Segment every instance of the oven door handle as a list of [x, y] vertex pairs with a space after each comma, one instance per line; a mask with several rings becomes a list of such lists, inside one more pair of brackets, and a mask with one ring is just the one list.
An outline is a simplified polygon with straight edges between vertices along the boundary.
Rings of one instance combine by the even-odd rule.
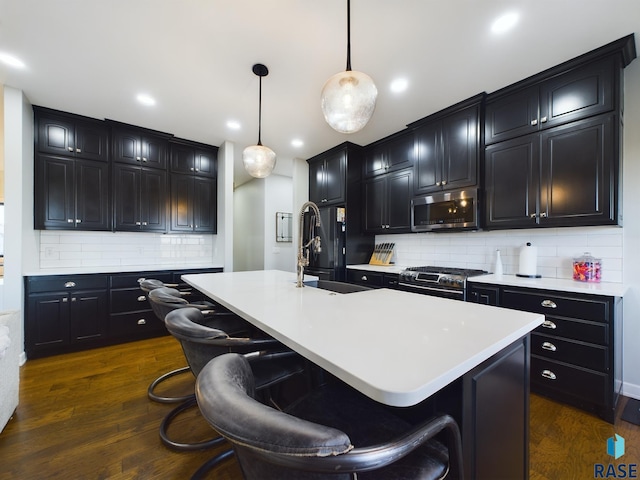
[[442, 288], [429, 287], [421, 285], [408, 283], [399, 282], [397, 286], [427, 290], [440, 293], [444, 292], [462, 296], [464, 295], [464, 290], [458, 290]]

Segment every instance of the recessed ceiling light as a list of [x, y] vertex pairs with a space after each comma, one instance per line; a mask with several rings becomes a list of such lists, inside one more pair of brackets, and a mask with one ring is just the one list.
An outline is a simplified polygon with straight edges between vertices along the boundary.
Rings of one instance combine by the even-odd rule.
[[294, 147], [298, 148], [303, 146], [304, 144], [304, 142], [300, 139], [294, 139], [291, 141], [291, 145]]
[[398, 78], [393, 81], [390, 86], [391, 91], [395, 93], [399, 93], [405, 91], [408, 87], [408, 80], [405, 78]]
[[147, 94], [138, 94], [136, 98], [137, 98], [138, 102], [146, 106], [152, 106], [156, 104], [156, 100], [154, 98]]
[[492, 32], [498, 34], [504, 33], [514, 27], [518, 21], [519, 15], [514, 12], [510, 12], [499, 17], [494, 21], [491, 27]]
[[233, 120], [229, 120], [226, 124], [228, 128], [234, 130], [238, 130], [241, 128], [241, 124], [237, 121]]
[[11, 67], [16, 68], [25, 68], [25, 63], [18, 58], [12, 55], [2, 52], [0, 52], [0, 62], [1, 62]]

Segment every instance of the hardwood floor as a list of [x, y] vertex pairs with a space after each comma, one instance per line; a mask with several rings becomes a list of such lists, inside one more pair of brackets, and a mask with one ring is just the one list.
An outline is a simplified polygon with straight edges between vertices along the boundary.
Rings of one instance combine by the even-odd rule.
[[[0, 436], [0, 480], [19, 479], [187, 479], [205, 461], [225, 447], [197, 452], [176, 452], [162, 446], [158, 434], [158, 425], [174, 405], [151, 402], [146, 395], [147, 385], [160, 374], [183, 365], [184, 359], [179, 345], [171, 336], [128, 344], [29, 361], [21, 370], [20, 404], [14, 416]], [[640, 427], [618, 419], [614, 426], [578, 410], [532, 395], [531, 402], [530, 460], [532, 480], [561, 480], [594, 478], [594, 463], [640, 463]], [[194, 409], [169, 432], [183, 440], [205, 439], [213, 432]], [[606, 440], [615, 433], [626, 439], [626, 455], [615, 461], [606, 454]], [[219, 467], [210, 477], [219, 480], [240, 480], [242, 475], [232, 459]], [[193, 388], [193, 380], [188, 374], [177, 377], [166, 389], [172, 393], [187, 392]], [[180, 426], [190, 425], [188, 438], [181, 435]]]

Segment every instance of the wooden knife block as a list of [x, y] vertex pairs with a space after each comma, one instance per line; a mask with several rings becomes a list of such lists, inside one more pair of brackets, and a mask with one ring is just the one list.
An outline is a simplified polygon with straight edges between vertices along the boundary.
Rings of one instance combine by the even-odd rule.
[[370, 265], [390, 265], [395, 245], [394, 243], [385, 243], [381, 244], [375, 245], [374, 250], [369, 262]]

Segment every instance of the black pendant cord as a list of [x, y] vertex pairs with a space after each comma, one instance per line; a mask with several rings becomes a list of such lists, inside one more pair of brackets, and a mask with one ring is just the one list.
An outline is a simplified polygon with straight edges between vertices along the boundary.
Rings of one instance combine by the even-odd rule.
[[262, 147], [261, 140], [261, 111], [262, 91], [262, 76], [259, 76], [259, 126], [258, 137], [258, 141], [257, 145]]
[[350, 0], [347, 0], [347, 60], [346, 71], [350, 71], [352, 70], [351, 65], [351, 55], [350, 32]]

